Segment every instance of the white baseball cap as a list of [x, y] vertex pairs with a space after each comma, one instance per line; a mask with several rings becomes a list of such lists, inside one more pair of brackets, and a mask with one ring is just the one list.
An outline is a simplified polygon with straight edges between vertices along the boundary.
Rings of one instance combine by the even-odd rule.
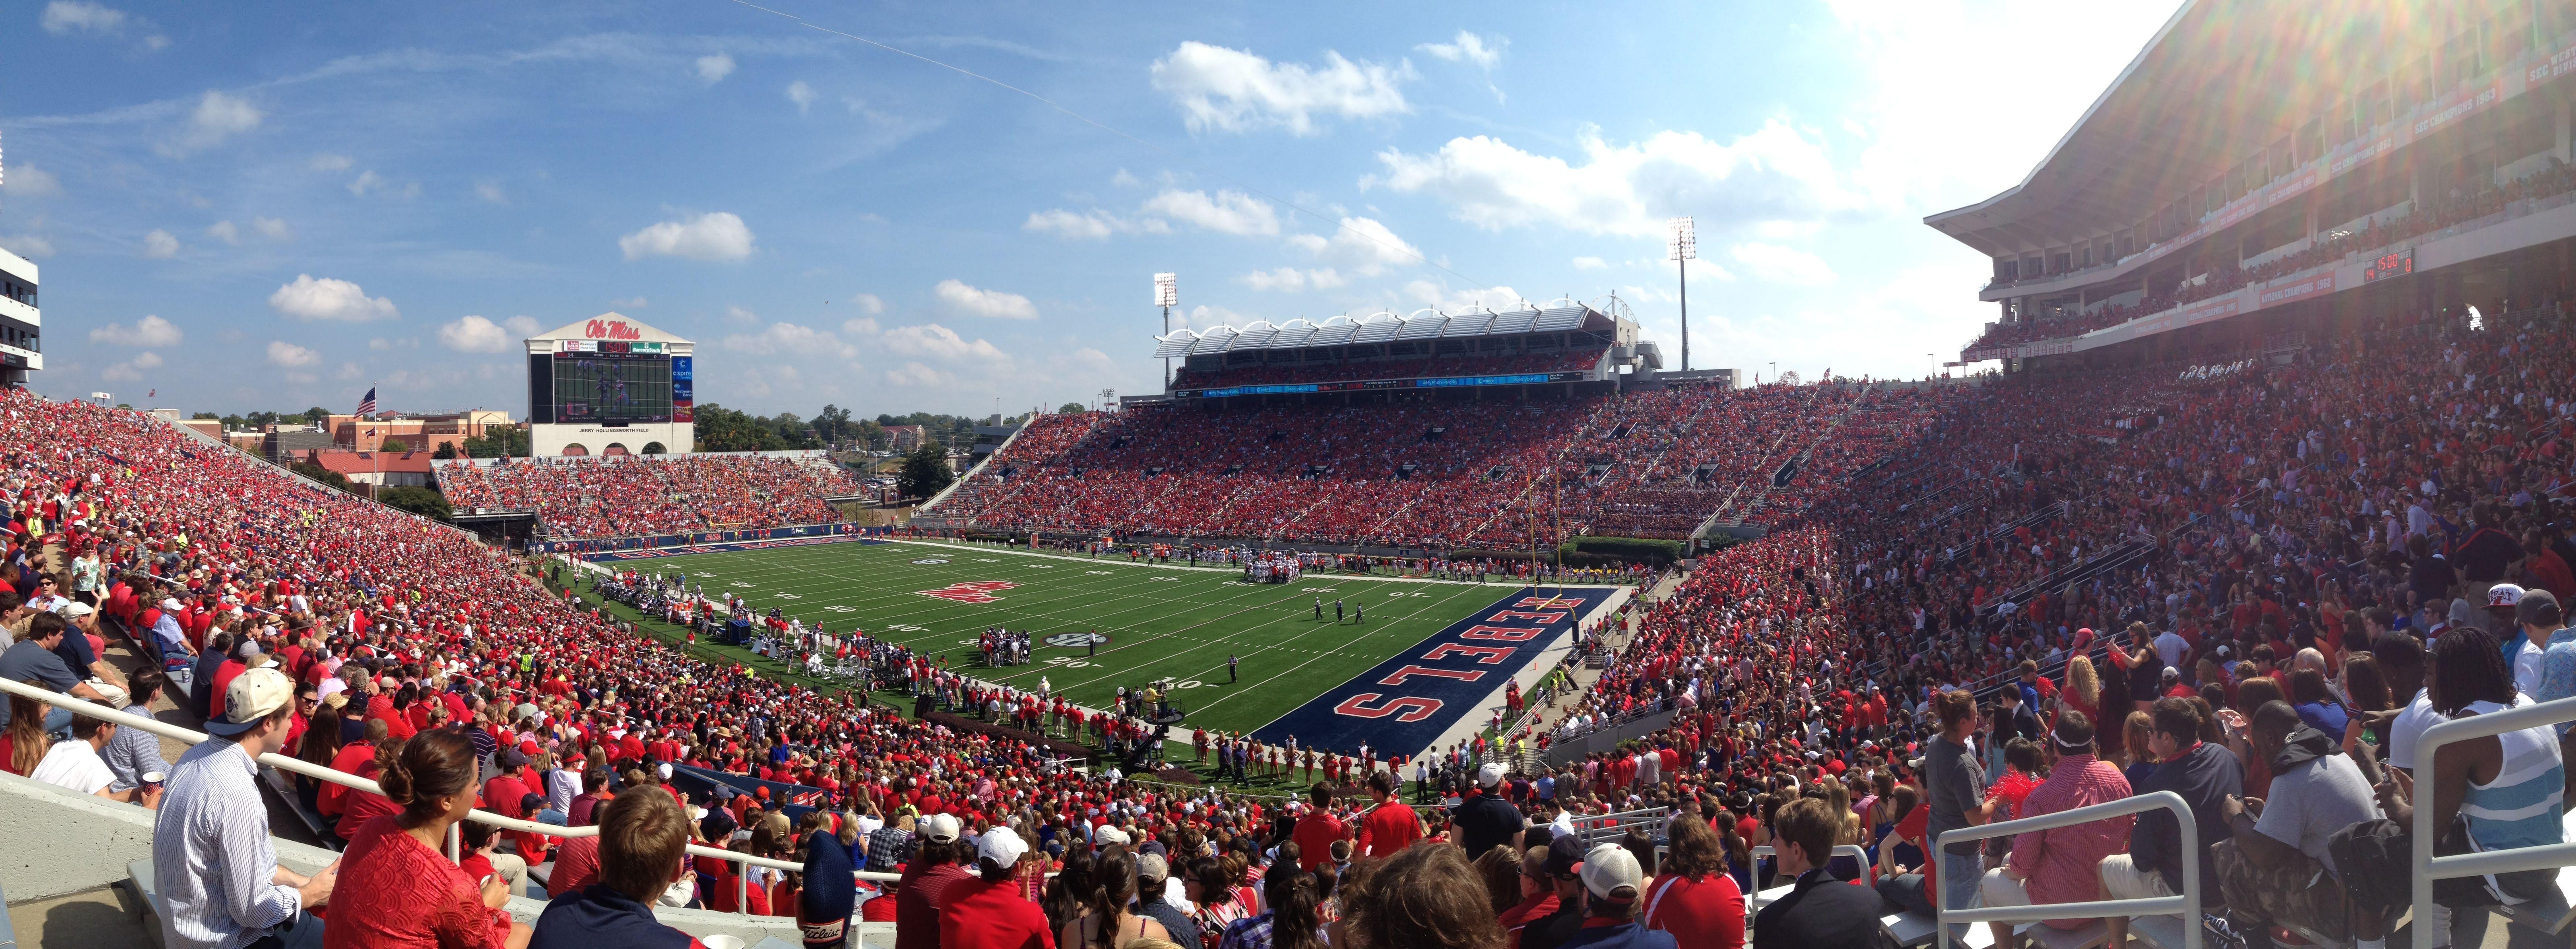
[[[1595, 847], [1586, 854], [1579, 873], [1587, 888], [1594, 897], [1616, 901], [1634, 900], [1643, 882], [1642, 870], [1635, 857], [1619, 845], [1606, 843]], [[1628, 891], [1623, 896], [1617, 892], [1622, 889]]]
[[998, 867], [1012, 867], [1028, 852], [1028, 845], [1013, 831], [1007, 827], [996, 827], [986, 831], [980, 836], [977, 846], [979, 858]]
[[206, 731], [219, 736], [235, 736], [253, 730], [267, 717], [286, 705], [293, 697], [293, 685], [284, 674], [271, 667], [262, 666], [244, 671], [232, 678], [225, 691], [226, 714], [203, 723]]
[[1499, 785], [1505, 774], [1504, 766], [1497, 762], [1489, 762], [1482, 765], [1478, 771], [1478, 784], [1483, 787], [1493, 787]]
[[2504, 608], [2517, 606], [2527, 592], [2521, 586], [2507, 583], [2498, 583], [2488, 591], [2487, 604], [2488, 608]]
[[936, 842], [944, 843], [956, 841], [961, 833], [960, 823], [955, 816], [944, 813], [931, 815], [922, 822], [922, 833], [926, 839]]
[[1122, 829], [1114, 825], [1102, 825], [1093, 833], [1094, 843], [1100, 846], [1121, 845], [1132, 843], [1132, 837]]

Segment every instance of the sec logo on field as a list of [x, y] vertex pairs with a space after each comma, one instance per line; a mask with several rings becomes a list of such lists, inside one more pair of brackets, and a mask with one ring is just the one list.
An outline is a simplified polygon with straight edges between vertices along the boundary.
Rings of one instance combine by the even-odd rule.
[[942, 558], [924, 558], [911, 561], [911, 563], [918, 565], [939, 565], [949, 563], [949, 560]]
[[1110, 641], [1110, 637], [1104, 634], [1076, 632], [1055, 634], [1046, 637], [1041, 641], [1046, 645], [1064, 648], [1082, 648], [1091, 643], [1106, 643]]

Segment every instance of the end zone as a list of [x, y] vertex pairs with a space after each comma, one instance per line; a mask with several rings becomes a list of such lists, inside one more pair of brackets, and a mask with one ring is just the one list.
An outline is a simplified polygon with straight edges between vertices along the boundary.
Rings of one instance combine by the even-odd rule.
[[1293, 734], [1301, 745], [1354, 754], [1363, 742], [1384, 753], [1418, 754], [1476, 733], [1488, 708], [1501, 702], [1508, 683], [1519, 682], [1526, 691], [1544, 671], [1539, 658], [1564, 654], [1579, 623], [1592, 623], [1626, 601], [1631, 588], [1571, 587], [1523, 587], [1252, 732], [1254, 740], [1281, 745]]

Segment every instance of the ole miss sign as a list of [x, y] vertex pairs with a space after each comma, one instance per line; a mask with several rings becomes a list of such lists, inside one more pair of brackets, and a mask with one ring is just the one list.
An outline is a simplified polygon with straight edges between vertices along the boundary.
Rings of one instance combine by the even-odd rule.
[[957, 583], [941, 589], [916, 591], [920, 595], [969, 604], [986, 604], [994, 602], [1002, 598], [993, 595], [995, 591], [1011, 589], [1019, 585], [1009, 581], [969, 581]]
[[1257, 730], [1253, 737], [1267, 743], [1282, 743], [1293, 734], [1303, 745], [1354, 754], [1362, 743], [1388, 754], [1410, 754], [1429, 746], [1467, 714], [1483, 714], [1507, 682], [1614, 592], [1608, 588], [1523, 588]]
[[583, 335], [588, 339], [636, 341], [642, 338], [642, 331], [634, 325], [624, 320], [594, 318], [586, 322]]

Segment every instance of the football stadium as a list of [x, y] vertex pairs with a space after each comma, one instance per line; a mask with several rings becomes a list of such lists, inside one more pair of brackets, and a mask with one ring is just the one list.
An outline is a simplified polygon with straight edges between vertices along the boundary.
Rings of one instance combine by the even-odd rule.
[[[2100, 54], [2080, 102], [2001, 88], [1963, 118], [2042, 133], [1900, 164], [2009, 166], [1883, 241], [1887, 183], [1825, 158], [1831, 125], [1725, 112], [1743, 138], [1584, 136], [1577, 162], [1520, 152], [1479, 110], [1558, 108], [1507, 81], [1533, 54], [1493, 32], [1301, 63], [1197, 40], [1192, 17], [1103, 8], [1158, 43], [1151, 61], [1064, 56], [959, 13], [631, 12], [552, 45], [495, 56], [397, 30], [387, 51], [277, 45], [301, 72], [0, 123], [0, 452], [8, 533], [0, 606], [0, 946], [969, 949], [1741, 949], [1745, 947], [2511, 947], [2576, 945], [2576, 619], [2576, 2], [2185, 3], [2128, 31], [1955, 15]], [[101, 61], [248, 31], [257, 15], [55, 1], [22, 39], [103, 86]], [[321, 95], [411, 122], [404, 134], [509, 161], [578, 152], [587, 169], [433, 174], [357, 144], [266, 144], [327, 114]], [[1708, 57], [1685, 39], [1506, 9], [1515, 30], [1601, 38], [1657, 69]], [[1114, 155], [1094, 181], [985, 174], [941, 125], [1074, 166]], [[655, 188], [753, 168], [773, 198], [745, 216]], [[515, 70], [570, 64], [647, 77], [578, 103]], [[1598, 285], [1540, 301], [1455, 271], [1501, 262]], [[1243, 270], [1192, 308], [1145, 248]], [[1310, 194], [1301, 166], [1367, 132], [1356, 189]], [[1862, 325], [1763, 314], [1773, 284], [1866, 313]], [[538, 101], [545, 115], [459, 141], [423, 118], [433, 101], [477, 122]], [[514, 218], [454, 247], [399, 228], [469, 213]], [[1154, 305], [1099, 303], [1093, 267], [1155, 278]], [[909, 113], [966, 87], [1038, 115]], [[951, 240], [983, 268], [897, 294]], [[1783, 196], [1798, 168], [1859, 176], [1809, 205]], [[1281, 27], [1349, 50], [1371, 41], [1306, 10]], [[185, 227], [64, 224], [134, 202]], [[1419, 154], [1403, 123], [1459, 121], [1474, 131]], [[1902, 256], [1893, 290], [1856, 290], [1870, 254]], [[1027, 177], [1055, 210], [982, 207]], [[759, 123], [853, 123], [820, 146]], [[673, 218], [619, 235], [596, 224], [606, 208]], [[345, 210], [269, 218], [300, 187]], [[1908, 134], [1854, 99], [1845, 132]], [[1923, 322], [1955, 345], [1924, 360], [1905, 334]], [[45, 361], [38, 259], [61, 327]], [[342, 276], [378, 257], [382, 297]], [[235, 313], [239, 282], [282, 284]]]

